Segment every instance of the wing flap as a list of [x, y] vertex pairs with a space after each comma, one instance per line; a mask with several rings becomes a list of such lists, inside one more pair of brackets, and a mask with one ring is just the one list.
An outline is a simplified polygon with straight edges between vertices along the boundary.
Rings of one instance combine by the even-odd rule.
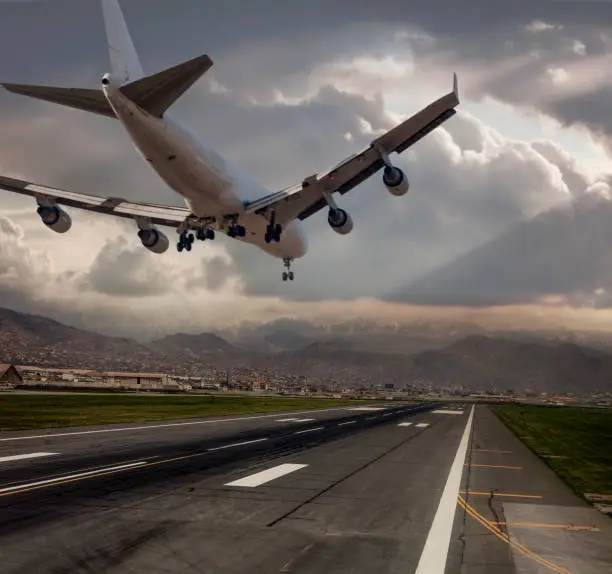
[[162, 205], [128, 201], [122, 198], [114, 197], [104, 197], [81, 193], [45, 186], [14, 178], [0, 176], [0, 189], [36, 198], [50, 199], [58, 204], [129, 219], [146, 218], [155, 224], [176, 227], [186, 219], [191, 213], [189, 209]]
[[327, 203], [323, 197], [322, 191], [334, 192], [344, 194], [350, 191], [384, 167], [380, 151], [387, 153], [401, 153], [418, 142], [454, 115], [459, 102], [457, 76], [453, 75], [453, 91], [440, 98], [373, 141], [369, 147], [359, 153], [349, 157], [320, 178], [315, 179], [317, 184], [306, 187], [302, 184], [270, 195], [250, 204], [256, 212], [271, 208], [277, 209], [277, 219], [287, 221], [293, 218], [304, 220], [325, 207]]

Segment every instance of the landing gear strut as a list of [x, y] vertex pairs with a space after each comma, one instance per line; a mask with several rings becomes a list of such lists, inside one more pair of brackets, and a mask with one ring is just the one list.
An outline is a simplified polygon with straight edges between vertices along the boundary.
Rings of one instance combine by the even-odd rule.
[[288, 280], [293, 281], [294, 279], [294, 274], [291, 270], [290, 267], [291, 269], [292, 258], [284, 258], [283, 260], [286, 271], [283, 271], [282, 276], [283, 281], [287, 281]]
[[275, 218], [275, 212], [273, 211], [271, 215], [269, 223], [266, 228], [266, 231], [264, 239], [266, 243], [270, 243], [273, 241], [280, 242], [282, 231], [282, 226], [276, 223]]

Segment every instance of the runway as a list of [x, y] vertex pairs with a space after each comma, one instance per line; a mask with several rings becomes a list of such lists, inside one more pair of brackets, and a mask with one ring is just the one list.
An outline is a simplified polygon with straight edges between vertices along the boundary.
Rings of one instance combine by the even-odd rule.
[[429, 405], [393, 405], [377, 410], [337, 409], [165, 423], [0, 434], [0, 553], [3, 573], [223, 573], [284, 572], [312, 574], [357, 572], [439, 574], [499, 572], [525, 574], [539, 572], [598, 573], [612, 570], [611, 522], [579, 500], [484, 407]]

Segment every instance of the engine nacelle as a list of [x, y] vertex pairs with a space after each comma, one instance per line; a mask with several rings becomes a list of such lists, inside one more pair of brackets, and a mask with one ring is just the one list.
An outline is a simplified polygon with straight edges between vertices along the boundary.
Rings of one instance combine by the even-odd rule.
[[337, 208], [338, 209], [330, 209], [328, 216], [328, 222], [331, 228], [338, 234], [345, 235], [351, 232], [353, 228], [353, 222], [351, 217], [345, 210]]
[[160, 254], [164, 253], [169, 248], [169, 239], [163, 232], [153, 227], [148, 229], [141, 229], [137, 232], [143, 246], [155, 253]]
[[72, 222], [69, 214], [57, 206], [38, 206], [37, 212], [44, 224], [50, 229], [57, 233], [64, 233], [70, 230]]
[[409, 182], [405, 174], [400, 168], [394, 167], [385, 167], [383, 174], [383, 182], [389, 192], [395, 196], [403, 196], [409, 191]]

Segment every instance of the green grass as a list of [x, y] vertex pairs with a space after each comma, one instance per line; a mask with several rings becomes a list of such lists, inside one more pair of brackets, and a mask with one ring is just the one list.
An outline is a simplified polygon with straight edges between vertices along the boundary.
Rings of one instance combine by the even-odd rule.
[[509, 406], [507, 407], [491, 407], [492, 411], [533, 451], [543, 459], [580, 497], [585, 493], [612, 494], [612, 411], [569, 407], [551, 408], [532, 406]]
[[199, 417], [314, 409], [318, 409], [355, 404], [360, 401], [325, 399], [230, 396], [179, 396], [169, 395], [163, 396], [106, 395], [12, 394], [0, 394], [0, 431], [33, 429], [119, 423], [153, 421]]

